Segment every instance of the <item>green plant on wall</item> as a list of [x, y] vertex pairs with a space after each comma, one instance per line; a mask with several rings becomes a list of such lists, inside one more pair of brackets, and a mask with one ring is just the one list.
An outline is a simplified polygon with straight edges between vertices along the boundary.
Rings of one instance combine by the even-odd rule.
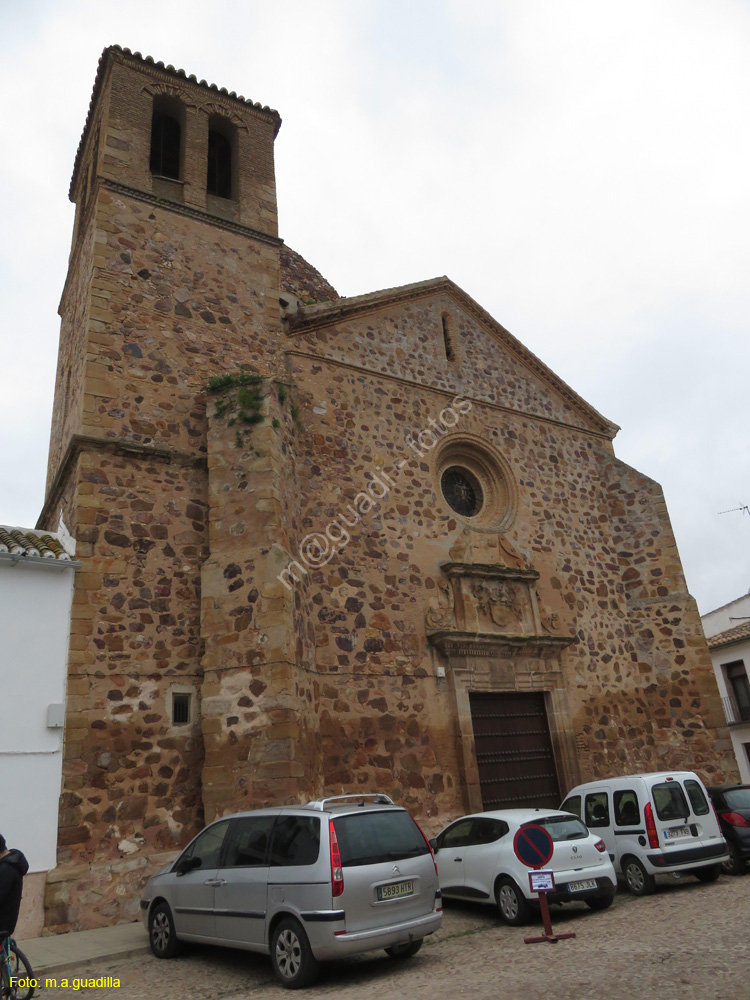
[[[246, 439], [253, 426], [264, 421], [263, 409], [265, 396], [263, 385], [268, 377], [241, 366], [237, 373], [226, 373], [211, 377], [206, 386], [207, 394], [219, 396], [215, 401], [214, 418], [226, 420], [227, 427], [235, 428], [235, 447], [240, 448], [245, 447]], [[288, 390], [286, 383], [276, 380], [279, 403], [283, 406], [287, 400]], [[302, 426], [298, 406], [293, 403], [290, 409], [292, 418], [296, 426]], [[274, 417], [271, 425], [277, 430], [280, 426], [280, 421]], [[236, 395], [232, 394], [223, 395], [228, 389], [237, 389]]]
[[217, 395], [229, 389], [237, 389], [236, 395], [223, 395], [215, 401], [214, 416], [218, 419], [226, 419], [227, 426], [235, 428], [235, 444], [239, 449], [244, 446], [246, 436], [254, 425], [261, 423], [264, 419], [263, 408], [265, 396], [263, 389], [265, 377], [256, 372], [241, 367], [238, 373], [226, 373], [212, 377], [207, 383], [206, 390], [210, 395]]

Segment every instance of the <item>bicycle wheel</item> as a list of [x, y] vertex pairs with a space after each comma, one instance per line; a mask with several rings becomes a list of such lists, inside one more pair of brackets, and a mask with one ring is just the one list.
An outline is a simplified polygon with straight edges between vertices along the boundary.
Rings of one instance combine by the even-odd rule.
[[4, 954], [0, 954], [0, 997], [4, 1000], [11, 1000], [11, 992], [9, 980], [9, 974], [8, 965]]
[[[10, 962], [9, 960], [11, 982], [15, 984], [11, 988], [11, 1000], [30, 1000], [34, 993], [35, 976], [29, 961], [22, 951], [12, 942], [10, 948]], [[19, 979], [24, 985], [18, 985]]]

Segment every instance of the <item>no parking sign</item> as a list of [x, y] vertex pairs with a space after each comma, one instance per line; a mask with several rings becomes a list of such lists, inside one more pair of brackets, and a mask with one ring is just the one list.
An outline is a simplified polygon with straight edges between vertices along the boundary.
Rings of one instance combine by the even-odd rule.
[[553, 841], [547, 830], [537, 824], [527, 824], [518, 829], [514, 837], [513, 846], [517, 858], [526, 866], [532, 868], [540, 868], [547, 864], [553, 855]]
[[[552, 839], [548, 831], [539, 825], [531, 823], [520, 827], [514, 837], [513, 846], [517, 858], [526, 866], [532, 869], [541, 869], [551, 860], [554, 847]], [[531, 891], [538, 893], [544, 928], [544, 936], [525, 938], [525, 943], [549, 942], [554, 943], [561, 939], [574, 938], [576, 933], [568, 933], [555, 935], [552, 930], [546, 893], [555, 891], [554, 871], [536, 871], [529, 874]]]

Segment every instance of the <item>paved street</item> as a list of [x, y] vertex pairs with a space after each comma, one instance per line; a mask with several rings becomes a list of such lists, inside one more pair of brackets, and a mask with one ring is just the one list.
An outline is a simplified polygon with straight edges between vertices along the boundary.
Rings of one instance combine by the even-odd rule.
[[[715, 885], [703, 885], [691, 878], [663, 883], [655, 896], [637, 900], [621, 891], [610, 911], [591, 913], [581, 904], [552, 911], [553, 928], [559, 932], [575, 931], [578, 937], [555, 944], [524, 945], [524, 937], [541, 931], [541, 924], [525, 928], [509, 928], [500, 924], [492, 907], [448, 904], [441, 932], [429, 939], [416, 957], [399, 965], [382, 953], [325, 966], [317, 984], [303, 994], [308, 997], [359, 1000], [408, 997], [412, 1000], [439, 1000], [466, 997], [475, 1000], [580, 1000], [586, 998], [605, 1000], [747, 1000], [750, 995], [750, 875], [743, 878], [722, 877]], [[166, 1000], [262, 1000], [292, 995], [275, 984], [267, 957], [222, 949], [194, 948], [178, 959], [162, 962], [149, 955], [68, 973], [69, 977], [119, 977], [121, 988], [40, 989], [42, 1000], [78, 999], [117, 1000], [162, 997]]]

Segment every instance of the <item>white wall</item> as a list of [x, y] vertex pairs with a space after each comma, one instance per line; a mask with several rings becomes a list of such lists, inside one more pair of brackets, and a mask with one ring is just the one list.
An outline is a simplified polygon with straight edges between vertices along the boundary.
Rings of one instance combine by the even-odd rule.
[[747, 623], [750, 619], [750, 594], [741, 597], [701, 617], [705, 636], [709, 638], [734, 627]]
[[0, 560], [0, 803], [0, 830], [10, 846], [22, 850], [28, 859], [31, 871], [44, 871], [56, 866], [57, 819], [62, 769], [62, 728], [52, 729], [47, 727], [47, 711], [50, 704], [64, 704], [71, 602], [73, 593], [74, 569], [70, 562], [24, 558], [13, 564], [7, 559]]
[[[725, 665], [741, 660], [744, 662], [746, 670], [750, 677], [750, 638], [716, 649], [710, 650], [713, 665], [720, 694], [722, 698], [733, 697], [733, 689], [726, 679]], [[750, 784], [750, 762], [743, 744], [750, 744], [750, 724], [744, 723], [740, 725], [731, 725], [729, 729], [735, 755], [739, 768], [742, 782]]]

